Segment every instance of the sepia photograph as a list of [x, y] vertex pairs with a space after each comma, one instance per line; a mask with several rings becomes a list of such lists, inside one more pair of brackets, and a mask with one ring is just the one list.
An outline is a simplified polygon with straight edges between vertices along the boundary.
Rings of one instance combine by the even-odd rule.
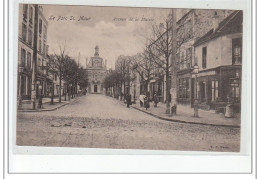
[[118, 7], [79, 5], [68, 5], [24, 4], [20, 3], [18, 15], [18, 47], [16, 77], [16, 95], [17, 108], [15, 145], [20, 146], [94, 148], [109, 149], [164, 150], [183, 151], [226, 152], [240, 153], [241, 148], [241, 100], [242, 88], [243, 14], [243, 10], [225, 9], [195, 9], [173, 8], [131, 7]]

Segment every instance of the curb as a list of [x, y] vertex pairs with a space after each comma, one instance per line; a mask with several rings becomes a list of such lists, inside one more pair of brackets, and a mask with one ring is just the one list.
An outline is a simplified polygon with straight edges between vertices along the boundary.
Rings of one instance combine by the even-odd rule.
[[[39, 112], [52, 111], [56, 110], [68, 104], [70, 104], [78, 100], [80, 98], [75, 99], [75, 100], [70, 102], [66, 102], [66, 103], [56, 107], [49, 109], [43, 109], [29, 110], [17, 110], [17, 112]], [[47, 101], [46, 103], [48, 103]]]
[[229, 125], [213, 124], [207, 123], [195, 122], [191, 122], [185, 121], [174, 119], [169, 119], [156, 115], [146, 111], [140, 109], [136, 107], [131, 106], [131, 108], [133, 108], [140, 111], [150, 115], [159, 119], [167, 121], [174, 122], [189, 124], [194, 124], [203, 125], [210, 126], [225, 127], [240, 128], [240, 126], [234, 125]]

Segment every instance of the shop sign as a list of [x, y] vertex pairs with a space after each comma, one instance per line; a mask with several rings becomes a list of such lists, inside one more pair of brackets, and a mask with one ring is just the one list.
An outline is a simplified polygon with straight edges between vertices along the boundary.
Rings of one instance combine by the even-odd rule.
[[[197, 75], [197, 77], [201, 77], [206, 76], [216, 75], [216, 71], [208, 71], [204, 72], [199, 72]], [[192, 74], [192, 78], [195, 78], [195, 74]]]

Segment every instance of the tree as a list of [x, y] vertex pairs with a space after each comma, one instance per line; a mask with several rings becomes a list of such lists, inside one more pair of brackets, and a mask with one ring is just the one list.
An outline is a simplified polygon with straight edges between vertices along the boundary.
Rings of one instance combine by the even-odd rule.
[[103, 84], [103, 85], [106, 90], [106, 92], [107, 92], [109, 88], [113, 88], [114, 95], [115, 97], [115, 89], [117, 89], [117, 88], [120, 83], [120, 74], [116, 71], [110, 71], [106, 76], [104, 79]]
[[50, 63], [49, 67], [50, 67], [49, 71], [55, 75], [57, 75], [59, 79], [59, 87], [60, 85], [59, 92], [59, 102], [61, 102], [61, 81], [63, 80], [64, 74], [64, 60], [61, 56], [55, 55], [50, 55], [50, 59], [49, 63]]
[[130, 82], [130, 79], [131, 57], [122, 55], [120, 56], [119, 56], [116, 62], [115, 66], [115, 70], [116, 70], [119, 75], [120, 73], [120, 89], [121, 87], [120, 91], [122, 92], [122, 87], [123, 89], [124, 96], [126, 93], [126, 84], [127, 86]]
[[50, 72], [57, 75], [59, 79], [59, 102], [61, 102], [61, 84], [63, 79], [64, 79], [65, 74], [65, 69], [66, 57], [69, 57], [66, 55], [67, 51], [66, 44], [64, 45], [59, 45], [60, 54], [59, 55], [55, 54], [54, 55], [50, 55], [49, 67]]
[[[79, 78], [79, 68], [75, 60], [70, 57], [66, 55], [64, 59], [64, 78], [63, 78], [69, 86], [68, 91], [69, 95], [69, 99], [71, 94], [73, 99], [73, 97], [75, 92], [74, 88], [77, 86], [77, 82]], [[67, 90], [66, 91], [67, 93]]]
[[88, 78], [86, 70], [82, 67], [79, 67], [78, 72], [78, 77], [79, 75], [78, 82], [78, 83], [81, 89], [83, 89], [87, 87], [88, 85]]
[[145, 50], [144, 51], [143, 53], [136, 54], [138, 55], [131, 56], [131, 67], [133, 71], [138, 73], [141, 78], [141, 80], [145, 82], [145, 89], [148, 89], [148, 85], [151, 78], [151, 77], [154, 73], [153, 68], [154, 70], [154, 65], [153, 61], [150, 60], [149, 55], [150, 57], [149, 51]]
[[170, 71], [171, 65], [170, 60], [170, 56], [172, 53], [172, 35], [171, 35], [169, 30], [170, 26], [170, 20], [166, 19], [165, 21], [166, 27], [165, 29], [163, 24], [162, 22], [159, 26], [157, 25], [152, 26], [153, 39], [152, 37], [148, 39], [149, 43], [148, 47], [147, 52], [150, 56], [149, 59], [159, 68], [163, 69], [164, 72], [166, 77], [166, 114], [170, 113], [170, 85], [171, 87], [170, 80]]

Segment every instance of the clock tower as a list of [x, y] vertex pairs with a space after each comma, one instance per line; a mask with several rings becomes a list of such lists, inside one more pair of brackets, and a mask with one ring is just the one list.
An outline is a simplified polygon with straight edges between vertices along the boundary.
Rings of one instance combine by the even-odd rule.
[[94, 58], [92, 56], [87, 64], [86, 68], [88, 76], [88, 83], [89, 81], [88, 89], [88, 93], [103, 93], [103, 86], [102, 84], [107, 71], [106, 66], [106, 64], [103, 59], [99, 55], [99, 48], [97, 45], [95, 48]]

